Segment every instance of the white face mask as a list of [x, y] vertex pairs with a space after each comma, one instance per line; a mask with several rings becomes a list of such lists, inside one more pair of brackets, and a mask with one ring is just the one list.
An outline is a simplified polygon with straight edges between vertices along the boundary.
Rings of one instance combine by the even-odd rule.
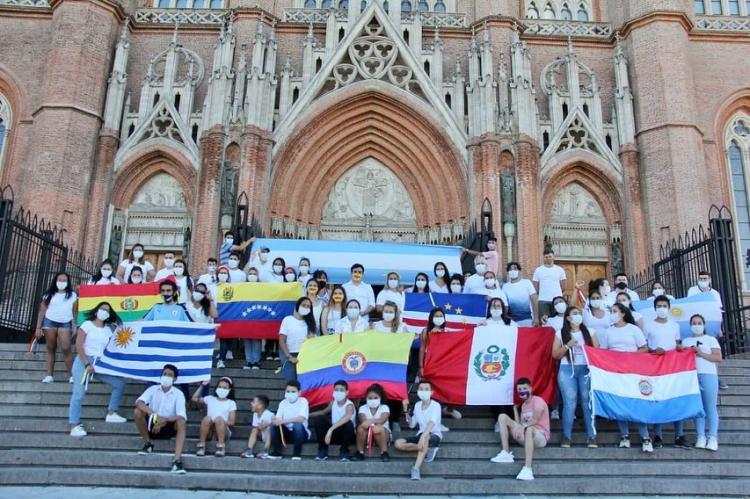
[[691, 331], [694, 336], [699, 336], [703, 334], [704, 334], [705, 326], [701, 324], [696, 324], [698, 325], [691, 325], [690, 327]]
[[305, 265], [300, 265], [299, 268], [299, 270], [301, 274], [307, 274], [309, 271], [309, 266]]
[[285, 395], [285, 400], [286, 400], [290, 403], [294, 403], [298, 400], [299, 396], [299, 392], [286, 392]]
[[109, 278], [112, 274], [112, 270], [108, 269], [102, 269], [101, 272], [102, 277], [107, 278]]
[[143, 257], [144, 253], [142, 250], [137, 250], [133, 251], [133, 256], [137, 259], [139, 259]]
[[186, 270], [182, 267], [177, 267], [173, 269], [174, 274], [179, 277], [183, 276], [185, 271]]
[[451, 284], [451, 289], [452, 293], [456, 294], [460, 294], [462, 290], [462, 288], [460, 284], [453, 284], [452, 286]]
[[437, 316], [433, 318], [433, 324], [438, 327], [443, 325], [445, 323], [445, 319], [446, 318]]
[[346, 399], [346, 392], [340, 391], [334, 391], [333, 394], [333, 399], [337, 402], [341, 402]]
[[699, 280], [698, 283], [698, 285], [701, 290], [705, 290], [709, 288], [710, 285], [710, 281], [704, 280]]
[[143, 278], [140, 276], [131, 276], [131, 279], [132, 283], [137, 284], [141, 283], [143, 282]]
[[389, 279], [388, 282], [389, 287], [393, 289], [395, 289], [397, 288], [399, 284], [399, 280], [397, 279]]
[[226, 238], [225, 239], [225, 244], [229, 245], [233, 245], [234, 239], [232, 237], [228, 237]]
[[367, 407], [371, 409], [375, 409], [379, 407], [380, 405], [380, 400], [379, 398], [376, 398], [372, 399], [367, 399], [366, 401]]
[[208, 273], [214, 274], [215, 273], [217, 268], [216, 265], [210, 265], [207, 267]]
[[655, 298], [656, 297], [664, 295], [664, 290], [660, 288], [655, 288], [654, 290], [653, 288], [652, 294]]
[[496, 279], [492, 278], [488, 279], [485, 279], [485, 287], [488, 288], [494, 288], [496, 284]]
[[222, 273], [218, 274], [218, 280], [223, 283], [227, 282], [228, 280], [228, 275], [225, 273]]
[[216, 391], [218, 398], [223, 399], [227, 397], [229, 395], [230, 389], [224, 388], [217, 388]]
[[174, 264], [175, 260], [174, 258], [165, 258], [164, 261], [165, 265], [167, 268], [171, 268]]
[[509, 271], [508, 272], [508, 276], [511, 280], [516, 279], [520, 276], [519, 275], [520, 271], [516, 270], [511, 270]]
[[106, 321], [110, 316], [109, 312], [105, 309], [98, 309], [96, 313], [96, 318], [100, 320], [101, 321]]
[[496, 248], [496, 244], [494, 243], [488, 243], [488, 249], [491, 250], [495, 250]]
[[298, 312], [301, 316], [305, 316], [309, 314], [311, 310], [310, 308], [301, 306], [300, 308], [299, 306]]
[[162, 375], [160, 378], [160, 382], [161, 386], [165, 388], [169, 388], [173, 386], [174, 381], [174, 377]]
[[557, 302], [554, 307], [555, 311], [559, 314], [561, 314], [565, 312], [567, 308], [567, 304], [563, 302]]
[[205, 294], [201, 292], [197, 291], [195, 291], [192, 293], [192, 297], [194, 301], [202, 301], [205, 296]]
[[285, 278], [286, 282], [293, 282], [295, 279], [295, 275], [292, 273], [287, 273], [286, 275], [285, 273]]
[[621, 302], [620, 303], [627, 308], [631, 308], [630, 307], [631, 302], [629, 300], [625, 300]]
[[347, 315], [350, 319], [354, 319], [358, 318], [360, 314], [360, 310], [357, 308], [348, 308], [347, 311]]
[[258, 275], [254, 274], [248, 274], [247, 278], [248, 282], [258, 282], [259, 278], [258, 279]]
[[620, 313], [616, 312], [612, 312], [610, 316], [610, 323], [614, 325], [615, 324], [619, 322], [622, 317]]
[[422, 280], [417, 280], [415, 284], [415, 286], [419, 289], [423, 289], [426, 287], [427, 283], [426, 281]]
[[281, 265], [273, 265], [273, 271], [278, 274], [282, 272], [283, 268]]
[[239, 261], [237, 260], [230, 259], [229, 261], [228, 259], [227, 266], [231, 269], [237, 269], [239, 265]]
[[384, 321], [390, 321], [394, 320], [395, 316], [395, 313], [391, 312], [383, 312], [382, 316]]
[[417, 394], [419, 399], [422, 401], [426, 401], [430, 399], [432, 394], [432, 390], [418, 390]]
[[476, 273], [478, 274], [482, 274], [485, 272], [486, 268], [487, 267], [483, 264], [477, 264], [475, 265]]
[[261, 252], [259, 256], [260, 261], [264, 263], [268, 261], [269, 257], [268, 253]]
[[667, 318], [669, 314], [669, 309], [664, 307], [660, 307], [655, 309], [656, 316], [659, 318]]
[[499, 309], [491, 309], [490, 312], [492, 318], [497, 319], [501, 318], [503, 314], [503, 310]]
[[57, 289], [60, 291], [62, 291], [66, 289], [69, 283], [61, 281], [57, 281], [56, 284]]
[[609, 285], [604, 285], [606, 286], [602, 286], [600, 289], [601, 294], [604, 296], [608, 295], [611, 291], [611, 289]]
[[583, 316], [579, 314], [577, 315], [571, 315], [570, 318], [572, 324], [580, 326], [582, 324], [583, 320]]
[[602, 309], [604, 305], [604, 304], [602, 299], [594, 299], [590, 301], [591, 306], [594, 308], [598, 309]]
[[435, 271], [435, 273], [436, 277], [440, 278], [444, 277], [446, 273], [445, 270], [441, 269], [439, 269]]

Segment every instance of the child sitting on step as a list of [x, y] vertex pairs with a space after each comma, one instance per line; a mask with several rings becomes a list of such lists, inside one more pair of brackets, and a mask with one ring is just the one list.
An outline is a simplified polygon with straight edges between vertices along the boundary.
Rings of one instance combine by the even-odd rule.
[[351, 460], [360, 461], [366, 459], [364, 454], [366, 443], [371, 447], [377, 445], [381, 452], [381, 460], [385, 462], [390, 461], [388, 447], [391, 435], [389, 423], [390, 410], [385, 398], [384, 390], [380, 384], [373, 384], [366, 390], [366, 401], [358, 410], [358, 425], [356, 433], [356, 442], [357, 452]]
[[272, 418], [271, 435], [271, 445], [272, 451], [269, 455], [269, 459], [280, 459], [282, 456], [281, 452], [282, 448], [287, 446], [287, 442], [291, 442], [293, 446], [293, 452], [292, 461], [301, 461], [302, 444], [310, 438], [310, 432], [308, 428], [309, 408], [308, 402], [305, 398], [300, 396], [300, 383], [296, 380], [291, 380], [286, 383], [284, 398], [279, 404], [276, 416]]
[[406, 414], [406, 420], [411, 428], [419, 427], [416, 435], [411, 437], [398, 439], [395, 443], [396, 449], [406, 452], [417, 452], [416, 461], [411, 470], [411, 480], [421, 480], [420, 470], [423, 462], [432, 462], [436, 456], [442, 438], [441, 425], [441, 405], [436, 401], [432, 400], [432, 383], [426, 380], [421, 380], [418, 386], [418, 396], [421, 401], [415, 403], [412, 416]]
[[[274, 414], [268, 409], [269, 401], [268, 397], [264, 395], [256, 395], [253, 399], [250, 405], [253, 414], [252, 423], [252, 427], [246, 450], [239, 456], [243, 458], [249, 458], [268, 459], [268, 453], [271, 443], [270, 430]], [[256, 454], [254, 451], [255, 446], [259, 439], [263, 443], [262, 451]]]
[[206, 441], [212, 432], [215, 432], [217, 442], [215, 453], [215, 457], [225, 457], [225, 443], [231, 436], [231, 427], [235, 425], [237, 408], [232, 381], [230, 377], [222, 377], [219, 381], [215, 390], [216, 395], [201, 397], [202, 393], [207, 386], [208, 381], [197, 389], [192, 398], [193, 401], [206, 406], [207, 415], [201, 420], [199, 441], [197, 445], [196, 456], [205, 456], [206, 450]]

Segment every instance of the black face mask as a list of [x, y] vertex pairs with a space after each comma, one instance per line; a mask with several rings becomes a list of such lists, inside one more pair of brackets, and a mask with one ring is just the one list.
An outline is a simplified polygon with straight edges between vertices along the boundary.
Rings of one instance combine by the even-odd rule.
[[627, 288], [627, 284], [625, 283], [619, 282], [621, 283], [617, 283], [616, 286], [617, 289], [623, 290]]
[[162, 295], [162, 298], [165, 304], [166, 302], [167, 304], [172, 302], [174, 298], [174, 296], [170, 294], [171, 295]]
[[327, 282], [326, 281], [318, 280], [317, 282], [319, 290], [322, 290], [326, 288], [327, 284]]

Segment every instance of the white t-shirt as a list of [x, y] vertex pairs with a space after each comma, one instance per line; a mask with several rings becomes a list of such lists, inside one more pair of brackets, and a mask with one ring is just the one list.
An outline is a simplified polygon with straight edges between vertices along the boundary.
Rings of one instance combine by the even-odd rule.
[[167, 267], [160, 269], [156, 274], [154, 279], [157, 281], [164, 279], [172, 275], [174, 275], [173, 268], [165, 268]]
[[307, 324], [304, 320], [295, 318], [294, 316], [287, 316], [282, 321], [279, 332], [279, 335], [285, 335], [287, 347], [290, 353], [297, 353], [300, 351], [302, 344], [309, 333]]
[[619, 328], [614, 326], [609, 327], [604, 336], [599, 338], [601, 348], [622, 352], [635, 352], [640, 348], [647, 344], [646, 338], [639, 327], [631, 324], [626, 323], [623, 327]]
[[175, 278], [178, 289], [179, 294], [178, 299], [178, 303], [186, 303], [191, 297], [191, 293], [189, 287], [190, 282], [190, 278], [182, 276], [184, 277]]
[[536, 291], [532, 283], [529, 279], [520, 279], [516, 282], [507, 282], [503, 284], [502, 289], [506, 296], [507, 300], [506, 305], [509, 307], [511, 318], [517, 322], [526, 321], [532, 319], [531, 296], [535, 295]]
[[676, 341], [681, 340], [680, 332], [680, 328], [678, 324], [670, 320], [665, 323], [660, 323], [652, 320], [646, 322], [644, 326], [644, 335], [646, 336], [648, 345], [650, 349], [654, 349], [661, 348], [666, 351], [672, 350], [676, 349]]
[[[257, 413], [253, 412], [252, 423], [252, 428], [259, 428], [261, 424], [266, 423], [269, 427], [272, 423], [273, 413], [267, 409], [266, 408], [262, 414], [259, 417]], [[261, 439], [265, 444], [267, 436], [269, 433], [267, 427], [266, 431], [261, 431]]]
[[638, 294], [632, 290], [626, 288], [625, 290], [614, 289], [607, 295], [607, 299], [611, 304], [616, 302], [617, 295], [623, 292], [627, 293], [631, 301], [639, 301], [640, 299]]
[[566, 275], [564, 269], [556, 265], [549, 267], [543, 265], [536, 268], [531, 279], [539, 284], [539, 300], [550, 302], [556, 297], [562, 295], [561, 281], [566, 279]]
[[73, 320], [73, 308], [77, 299], [77, 294], [73, 291], [68, 299], [65, 295], [67, 294], [58, 292], [58, 293], [53, 294], [45, 314], [45, 318], [60, 323], [66, 323]]
[[555, 315], [547, 318], [546, 326], [554, 328], [556, 333], [560, 333], [564, 322], [564, 316]]
[[610, 314], [606, 309], [601, 317], [597, 317], [587, 307], [583, 309], [583, 324], [588, 328], [590, 332], [594, 333], [599, 337], [603, 336], [611, 325], [610, 320]]
[[352, 329], [351, 320], [345, 316], [336, 323], [335, 329], [335, 333], [348, 333], [363, 332], [369, 330], [369, 321], [367, 317], [360, 316], [357, 321], [355, 326]]
[[500, 298], [507, 307], [508, 303], [508, 299], [505, 293], [502, 289], [497, 287], [493, 289], [485, 288], [481, 290], [481, 291], [477, 293], [489, 297], [488, 300], [492, 298]]
[[153, 385], [148, 388], [137, 400], [144, 402], [150, 408], [159, 416], [166, 418], [177, 416], [181, 417], [187, 421], [186, 406], [184, 394], [181, 390], [173, 386], [165, 393], [160, 385]]
[[689, 297], [702, 293], [709, 293], [713, 296], [715, 300], [719, 302], [720, 306], [723, 307], [721, 296], [719, 292], [711, 287], [708, 291], [702, 291], [697, 285], [689, 288], [687, 295]]
[[[384, 325], [383, 320], [373, 323], [372, 328], [376, 331], [389, 333], [393, 332], [391, 327]], [[396, 332], [400, 333], [404, 332], [408, 332], [407, 326], [402, 323], [397, 326]]]
[[275, 274], [272, 270], [259, 270], [259, 281], [262, 282], [280, 282], [278, 283], [284, 282], [284, 275]]
[[[333, 425], [340, 420], [346, 413], [346, 408], [349, 406], [355, 407], [352, 401], [348, 399], [346, 399], [343, 405], [340, 406], [337, 401], [333, 401], [331, 408], [331, 419]], [[351, 421], [356, 429], [356, 419], [356, 408], [352, 412]]]
[[331, 334], [335, 332], [338, 321], [345, 317], [345, 312], [343, 315], [336, 309], [331, 306], [327, 310], [327, 331], [321, 331], [322, 333], [327, 334]]
[[479, 294], [484, 295], [483, 289], [486, 289], [484, 283], [484, 279], [483, 275], [473, 274], [466, 279], [463, 291], [463, 294]]
[[[285, 399], [280, 402], [275, 416], [282, 419], [291, 419], [299, 416], [303, 416], [304, 420], [302, 423], [306, 430], [309, 438], [310, 432], [308, 427], [309, 409], [308, 401], [303, 397], [299, 397], [297, 401], [292, 404]], [[286, 424], [287, 428], [291, 430], [294, 424]]]
[[377, 297], [376, 304], [381, 306], [385, 304], [386, 301], [391, 301], [395, 303], [398, 307], [399, 311], [403, 312], [405, 304], [405, 297], [404, 293], [385, 288], [380, 291]]
[[417, 435], [421, 435], [426, 429], [429, 422], [433, 421], [433, 428], [431, 429], [431, 433], [442, 439], [441, 422], [441, 406], [436, 400], [430, 400], [430, 403], [426, 409], [423, 409], [423, 402], [420, 400], [415, 404], [411, 421], [410, 428], [414, 428], [418, 426], [418, 430]]
[[188, 313], [194, 322], [201, 323], [212, 323], [212, 318], [205, 314], [201, 305], [194, 306], [192, 299], [185, 303], [185, 307]]
[[358, 285], [355, 285], [351, 280], [342, 286], [346, 292], [347, 300], [356, 299], [359, 303], [362, 310], [365, 310], [369, 307], [374, 307], [376, 304], [374, 292], [372, 286], [366, 283], [362, 282]]
[[[577, 331], [575, 332], [571, 331], [571, 338], [577, 340], [578, 344], [577, 346], [571, 348], [570, 352], [572, 352], [574, 365], [585, 365], [587, 364], [583, 348], [585, 341], [582, 331]], [[566, 354], [560, 359], [561, 365], [569, 365], [569, 356], [567, 351]], [[562, 342], [562, 337], [561, 332], [556, 332], [556, 337]]]
[[[442, 286], [438, 285], [438, 284], [435, 280], [431, 280], [428, 285], [429, 287], [429, 291], [433, 293], [449, 293], [449, 286], [447, 283]], [[447, 277], [446, 280], [447, 282]]]
[[211, 274], [207, 273], [200, 276], [197, 283], [201, 283], [205, 285], [208, 289], [212, 297], [216, 297], [217, 296], [216, 292], [218, 283], [218, 279], [216, 274]]
[[[358, 413], [366, 415], [366, 419], [376, 419], [385, 414], [390, 414], [390, 410], [387, 404], [381, 403], [374, 415], [371, 410], [368, 406], [367, 408], [366, 402], [359, 408]], [[390, 432], [389, 419], [387, 416], [382, 426]]]
[[131, 271], [134, 266], [140, 267], [143, 273], [144, 282], [148, 281], [147, 280], [148, 273], [154, 270], [153, 266], [150, 262], [146, 260], [141, 264], [137, 264], [133, 261], [129, 260], [123, 260], [119, 266], [124, 268], [125, 272], [123, 276], [123, 282], [128, 282]]
[[243, 270], [239, 269], [229, 269], [229, 277], [230, 283], [241, 283], [247, 281], [247, 275]]
[[229, 422], [230, 412], [237, 411], [237, 406], [235, 401], [227, 398], [223, 400], [218, 399], [218, 397], [212, 395], [202, 398], [207, 408], [207, 415], [212, 421], [216, 421], [217, 417], [222, 417], [225, 422]]
[[302, 274], [299, 275], [297, 280], [302, 283], [303, 287], [306, 287], [307, 284], [310, 279], [312, 279], [312, 274], [307, 273], [309, 274], [302, 275]]
[[101, 285], [108, 285], [112, 284], [117, 285], [121, 284], [119, 280], [113, 275], [112, 275], [108, 278], [103, 277], [98, 280], [99, 281], [94, 282], [92, 278], [88, 282], [88, 284]]
[[[683, 347], [688, 348], [696, 346], [698, 342], [702, 343], [699, 347], [700, 351], [706, 354], [710, 354], [712, 349], [721, 349], [718, 340], [714, 337], [706, 334], [699, 336], [692, 336], [685, 339], [682, 343]], [[717, 364], [701, 357], [696, 356], [696, 366], [698, 374], [717, 374]]]
[[84, 351], [87, 356], [92, 357], [101, 357], [113, 333], [113, 330], [108, 326], [98, 327], [91, 321], [86, 321], [79, 326], [86, 334], [84, 342]]

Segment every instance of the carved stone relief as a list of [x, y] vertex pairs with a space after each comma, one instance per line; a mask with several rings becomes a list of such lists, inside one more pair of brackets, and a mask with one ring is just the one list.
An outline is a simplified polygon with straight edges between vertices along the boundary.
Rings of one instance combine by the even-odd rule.
[[571, 183], [558, 192], [553, 199], [550, 209], [549, 222], [545, 227], [545, 239], [550, 242], [558, 257], [562, 259], [590, 260], [595, 261], [607, 261], [609, 257], [610, 242], [608, 234], [609, 228], [601, 207], [591, 193], [578, 183]]
[[190, 219], [187, 208], [185, 195], [176, 179], [165, 173], [160, 173], [153, 177], [144, 184], [134, 199], [128, 211], [125, 241], [125, 247], [129, 248], [136, 243], [141, 243], [150, 251], [157, 250], [182, 250], [184, 243], [185, 232], [190, 226]]
[[155, 209], [174, 209], [182, 211], [186, 211], [186, 201], [185, 196], [179, 184], [175, 178], [165, 173], [160, 173], [148, 180], [142, 187], [134, 199], [130, 207], [130, 211], [151, 211]]
[[594, 197], [584, 187], [577, 183], [571, 183], [558, 192], [553, 199], [550, 210], [549, 218], [551, 222], [566, 223], [606, 224], [606, 219], [600, 206]]

